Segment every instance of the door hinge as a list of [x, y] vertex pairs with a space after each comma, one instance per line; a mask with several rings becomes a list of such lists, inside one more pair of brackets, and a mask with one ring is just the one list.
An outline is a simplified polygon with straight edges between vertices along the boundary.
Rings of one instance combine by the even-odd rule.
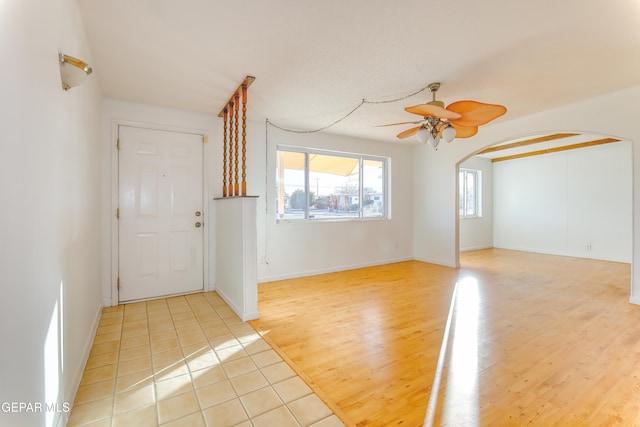
[[120, 140], [118, 137], [117, 142], [117, 150], [120, 150]]
[[117, 281], [117, 289], [120, 290], [120, 279], [118, 276]]
[[203, 135], [203, 143], [207, 143], [208, 141], [208, 137], [207, 135]]
[[119, 219], [120, 217], [120, 210], [121, 209], [117, 208], [116, 213], [116, 218]]

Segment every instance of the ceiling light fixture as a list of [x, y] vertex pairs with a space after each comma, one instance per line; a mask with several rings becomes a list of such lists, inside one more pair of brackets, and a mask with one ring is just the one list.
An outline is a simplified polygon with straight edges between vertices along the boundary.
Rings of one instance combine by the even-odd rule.
[[65, 91], [77, 86], [84, 82], [87, 76], [92, 73], [92, 67], [79, 59], [60, 53], [59, 54], [59, 63], [62, 86]]
[[435, 149], [439, 144], [441, 137], [448, 143], [452, 142], [456, 136], [456, 132], [452, 125], [446, 121], [434, 116], [425, 117], [425, 121], [417, 132], [416, 134], [418, 141], [422, 144], [426, 143]]
[[507, 108], [501, 105], [489, 104], [468, 100], [454, 102], [445, 108], [443, 102], [436, 100], [436, 93], [440, 87], [440, 83], [436, 82], [427, 85], [432, 94], [432, 102], [406, 107], [404, 111], [421, 116], [422, 120], [389, 124], [380, 126], [390, 126], [411, 124], [420, 125], [399, 133], [397, 137], [401, 139], [406, 138], [415, 134], [420, 143], [427, 144], [436, 150], [442, 138], [448, 143], [457, 138], [467, 138], [477, 134], [478, 126], [483, 125], [507, 112]]
[[[455, 129], [448, 120], [449, 119], [459, 118], [459, 113], [456, 118], [452, 113], [449, 117], [437, 117], [433, 115], [425, 116], [422, 124], [416, 135], [419, 143], [423, 144], [426, 143], [435, 149], [438, 147], [441, 137], [448, 143], [452, 142], [456, 135]], [[431, 83], [428, 87], [432, 94], [432, 101], [426, 104], [444, 108], [444, 102], [436, 100], [436, 93], [440, 86], [440, 83]]]

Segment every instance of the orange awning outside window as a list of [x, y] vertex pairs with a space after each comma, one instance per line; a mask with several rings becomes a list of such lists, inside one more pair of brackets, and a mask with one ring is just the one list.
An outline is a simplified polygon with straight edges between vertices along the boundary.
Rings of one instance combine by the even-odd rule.
[[[344, 157], [315, 154], [311, 153], [309, 156], [309, 171], [314, 172], [325, 173], [343, 176], [349, 176], [358, 172], [358, 158]], [[278, 166], [284, 169], [303, 170], [305, 157], [303, 153], [284, 151], [278, 151]]]

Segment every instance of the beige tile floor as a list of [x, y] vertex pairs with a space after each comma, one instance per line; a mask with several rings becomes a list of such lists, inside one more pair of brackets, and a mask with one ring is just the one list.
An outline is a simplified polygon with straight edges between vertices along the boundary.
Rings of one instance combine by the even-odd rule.
[[124, 426], [186, 426], [190, 427], [207, 426], [277, 427], [298, 426], [331, 427], [344, 425], [249, 324], [243, 323], [215, 292], [209, 292], [104, 308], [93, 345], [70, 416], [68, 427], [83, 426], [119, 427]]

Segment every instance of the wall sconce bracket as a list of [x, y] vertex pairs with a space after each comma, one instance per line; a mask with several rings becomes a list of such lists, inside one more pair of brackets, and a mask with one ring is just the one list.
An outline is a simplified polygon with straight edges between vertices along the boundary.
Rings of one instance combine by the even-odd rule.
[[92, 73], [92, 67], [79, 59], [60, 53], [59, 54], [59, 62], [62, 85], [64, 90], [68, 90], [73, 87], [75, 87], [83, 83], [87, 76]]

